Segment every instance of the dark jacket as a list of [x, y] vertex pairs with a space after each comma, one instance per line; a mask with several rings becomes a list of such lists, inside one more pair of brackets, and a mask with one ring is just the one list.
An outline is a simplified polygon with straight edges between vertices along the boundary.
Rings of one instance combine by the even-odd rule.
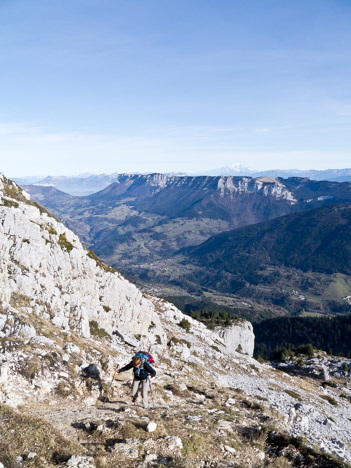
[[156, 372], [151, 366], [148, 362], [145, 362], [141, 364], [141, 365], [137, 367], [133, 367], [133, 365], [132, 360], [129, 364], [123, 367], [119, 370], [119, 373], [124, 372], [128, 370], [133, 368], [134, 379], [138, 381], [145, 380], [149, 375], [153, 378], [156, 374]]

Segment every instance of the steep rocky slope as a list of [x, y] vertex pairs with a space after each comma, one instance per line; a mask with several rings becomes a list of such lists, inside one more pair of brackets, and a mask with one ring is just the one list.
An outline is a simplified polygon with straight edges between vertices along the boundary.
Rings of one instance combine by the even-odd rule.
[[156, 334], [162, 335], [159, 318], [155, 313], [151, 302], [145, 298], [135, 286], [128, 282], [117, 272], [100, 262], [94, 254], [85, 250], [77, 237], [61, 223], [47, 213], [30, 203], [14, 184], [2, 179], [0, 188], [3, 192], [1, 211], [0, 241], [1, 247], [1, 287], [2, 293], [1, 302], [3, 309], [18, 297], [36, 310], [38, 315], [48, 314], [55, 325], [62, 327], [66, 330], [73, 329], [86, 337], [90, 336], [89, 321], [94, 320], [108, 332], [133, 333], [147, 336], [148, 329], [152, 322]]
[[[0, 272], [1, 290], [0, 341], [1, 348], [0, 387], [0, 461], [7, 467], [40, 467], [63, 466], [72, 467], [224, 466], [343, 466], [340, 460], [351, 461], [351, 391], [344, 375], [338, 378], [334, 386], [321, 386], [322, 380], [289, 376], [238, 351], [249, 351], [252, 333], [245, 323], [236, 323], [238, 341], [222, 335], [221, 330], [210, 331], [202, 324], [184, 315], [172, 305], [163, 300], [143, 295], [117, 272], [112, 271], [82, 247], [77, 237], [45, 211], [31, 202], [17, 186], [2, 176], [0, 180]], [[127, 363], [135, 351], [147, 347], [156, 359], [157, 376], [153, 384], [153, 408], [145, 412], [139, 406], [131, 407], [129, 397], [129, 374], [120, 376], [107, 395], [115, 365]], [[82, 370], [90, 363], [98, 364], [103, 382], [102, 391], [96, 381], [82, 377]], [[157, 426], [153, 433], [145, 430], [151, 419]], [[21, 425], [18, 416], [9, 406], [21, 411]], [[338, 456], [339, 460], [331, 458], [322, 451]], [[72, 443], [64, 443], [62, 436]], [[105, 395], [110, 400], [103, 404]]]

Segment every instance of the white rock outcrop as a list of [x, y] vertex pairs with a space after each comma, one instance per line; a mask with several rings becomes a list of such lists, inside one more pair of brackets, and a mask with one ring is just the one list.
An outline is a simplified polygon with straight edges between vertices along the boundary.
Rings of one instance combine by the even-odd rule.
[[151, 344], [157, 339], [162, 341], [166, 339], [158, 316], [151, 301], [145, 298], [139, 290], [118, 273], [103, 264], [83, 247], [78, 238], [60, 222], [43, 210], [28, 201], [23, 192], [12, 182], [0, 175], [0, 304], [3, 309], [7, 308], [12, 298], [19, 297], [36, 311], [37, 315], [49, 314], [53, 324], [66, 330], [73, 329], [86, 337], [90, 337], [90, 323], [94, 321], [110, 335], [114, 333], [139, 335]]
[[229, 350], [249, 355], [251, 357], [253, 356], [254, 348], [254, 343], [255, 337], [253, 332], [253, 328], [251, 323], [246, 321], [241, 321], [237, 323], [228, 327], [216, 327], [214, 331], [219, 335], [227, 346]]

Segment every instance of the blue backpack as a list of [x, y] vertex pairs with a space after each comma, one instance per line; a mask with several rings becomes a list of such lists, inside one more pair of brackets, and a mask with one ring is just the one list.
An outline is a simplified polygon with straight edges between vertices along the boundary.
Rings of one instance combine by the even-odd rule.
[[151, 354], [147, 352], [142, 351], [138, 351], [133, 357], [134, 358], [141, 358], [141, 363], [136, 372], [134, 372], [136, 376], [140, 377], [140, 373], [141, 371], [143, 375], [144, 373], [144, 363], [146, 362], [151, 365], [152, 364], [155, 362]]
[[152, 364], [155, 362], [151, 354], [147, 352], [142, 351], [138, 351], [133, 357], [134, 358], [139, 357], [142, 359], [142, 363], [147, 362], [150, 364]]

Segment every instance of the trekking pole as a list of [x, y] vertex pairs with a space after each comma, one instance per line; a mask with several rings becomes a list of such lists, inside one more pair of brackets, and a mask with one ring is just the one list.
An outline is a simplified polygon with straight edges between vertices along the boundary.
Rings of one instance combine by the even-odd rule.
[[115, 370], [114, 374], [111, 381], [106, 393], [106, 395], [104, 399], [104, 402], [105, 404], [108, 397], [108, 394], [111, 388], [113, 382], [115, 378], [115, 376], [119, 369], [119, 368], [118, 364]]
[[151, 381], [151, 379], [148, 379], [149, 383], [150, 391], [152, 399], [153, 407], [154, 409], [155, 405], [154, 402], [153, 393]]

